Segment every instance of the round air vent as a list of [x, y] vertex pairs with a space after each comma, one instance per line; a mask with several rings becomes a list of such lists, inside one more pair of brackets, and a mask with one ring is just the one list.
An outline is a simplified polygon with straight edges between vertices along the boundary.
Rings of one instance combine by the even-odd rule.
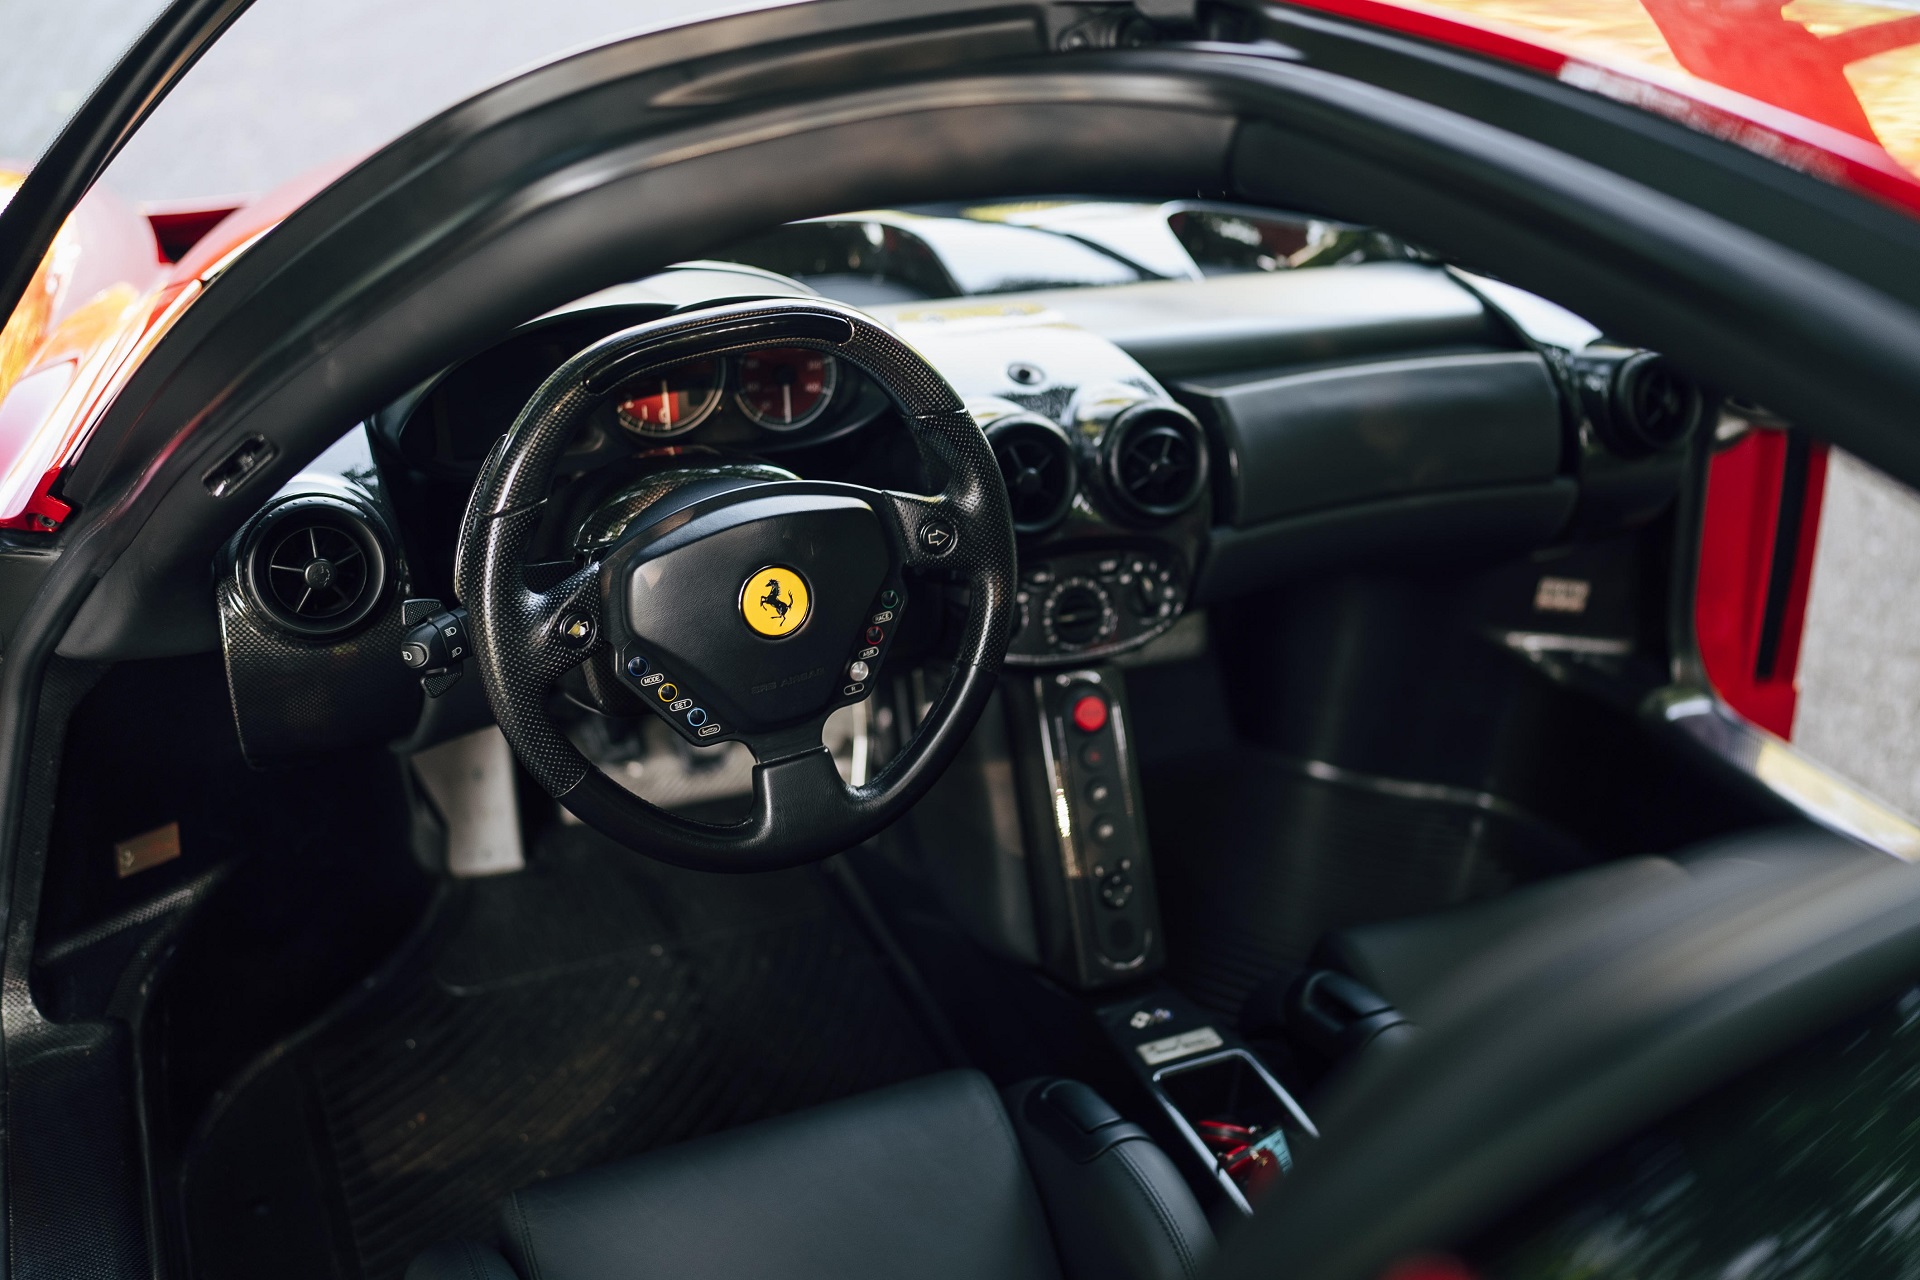
[[1688, 438], [1700, 423], [1706, 402], [1699, 387], [1659, 354], [1641, 353], [1622, 364], [1614, 383], [1614, 405], [1617, 424], [1650, 450], [1666, 449]]
[[316, 638], [338, 635], [362, 623], [378, 606], [387, 586], [388, 566], [384, 542], [368, 513], [344, 499], [315, 495], [289, 499], [268, 509], [247, 534], [239, 567], [249, 599], [276, 627], [297, 635]]
[[1598, 437], [1612, 452], [1624, 457], [1637, 457], [1671, 448], [1689, 438], [1707, 416], [1707, 399], [1700, 386], [1661, 355], [1651, 352], [1600, 348], [1574, 354], [1569, 363], [1587, 418]]
[[1198, 422], [1181, 407], [1162, 401], [1139, 404], [1121, 413], [1107, 432], [1104, 450], [1106, 478], [1118, 503], [1132, 515], [1149, 519], [1166, 519], [1190, 508], [1201, 496], [1207, 479], [1207, 456], [1204, 433]]
[[1005, 481], [1016, 531], [1023, 534], [1043, 532], [1058, 523], [1069, 511], [1076, 487], [1074, 451], [1068, 435], [1057, 425], [1036, 415], [1016, 415], [996, 421], [986, 432]]

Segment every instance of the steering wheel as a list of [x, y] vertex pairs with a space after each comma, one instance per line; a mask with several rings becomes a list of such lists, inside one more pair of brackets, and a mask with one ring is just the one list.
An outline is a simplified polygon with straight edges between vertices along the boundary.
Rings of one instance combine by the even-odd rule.
[[[606, 836], [645, 855], [696, 869], [744, 871], [788, 866], [838, 853], [879, 831], [923, 795], [952, 759], [987, 703], [1008, 645], [1015, 578], [1014, 532], [1002, 476], [983, 434], [945, 379], [895, 334], [855, 310], [818, 299], [764, 299], [667, 317], [614, 334], [572, 357], [541, 385], [484, 463], [465, 514], [456, 559], [456, 592], [468, 609], [473, 658], [497, 721], [520, 761], [559, 803]], [[583, 418], [624, 383], [672, 364], [772, 345], [823, 351], [864, 371], [895, 400], [937, 495], [906, 494], [840, 483], [708, 475], [671, 490], [635, 515], [621, 534], [558, 584], [538, 590], [527, 581], [525, 558], [563, 452]], [[576, 749], [545, 709], [560, 677], [589, 660], [640, 699], [653, 699], [672, 726], [691, 742], [743, 741], [757, 760], [751, 815], [733, 826], [698, 822], [652, 806], [608, 778]], [[865, 786], [844, 784], [820, 736], [829, 712], [866, 696], [908, 602], [903, 569], [948, 569], [970, 587], [970, 606], [952, 675], [909, 743]]]

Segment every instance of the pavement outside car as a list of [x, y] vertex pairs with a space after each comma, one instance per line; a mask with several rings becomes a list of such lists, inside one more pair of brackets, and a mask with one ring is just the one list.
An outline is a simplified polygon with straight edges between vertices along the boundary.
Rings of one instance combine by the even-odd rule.
[[1920, 816], [1920, 496], [1859, 460], [1836, 450], [1830, 459], [1799, 671], [1800, 693], [1793, 738], [1799, 749], [1908, 815]]
[[[201, 62], [116, 160], [106, 182], [137, 202], [167, 202], [259, 193], [320, 164], [370, 151], [469, 94], [569, 50], [689, 18], [760, 7], [756, 0], [328, 0], [320, 4], [259, 0]], [[1920, 815], [1920, 497], [1853, 459], [1836, 455], [1829, 478], [1803, 653], [1795, 741], [1807, 752], [1909, 814]], [[162, 6], [154, 0], [0, 0], [0, 157], [31, 161], [122, 50]], [[1568, 0], [1563, 18], [1645, 43], [1644, 19], [1618, 27], [1619, 4]], [[1494, 17], [1503, 0], [1481, 0]]]

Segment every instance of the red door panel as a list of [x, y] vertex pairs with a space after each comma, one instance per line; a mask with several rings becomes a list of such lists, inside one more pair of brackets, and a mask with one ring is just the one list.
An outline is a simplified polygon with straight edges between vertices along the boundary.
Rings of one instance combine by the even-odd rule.
[[1791, 738], [1797, 694], [1796, 676], [1827, 468], [1827, 447], [1798, 431], [1755, 428], [1713, 457], [1709, 473], [1695, 605], [1695, 629], [1707, 675], [1718, 694], [1745, 718], [1783, 738]]

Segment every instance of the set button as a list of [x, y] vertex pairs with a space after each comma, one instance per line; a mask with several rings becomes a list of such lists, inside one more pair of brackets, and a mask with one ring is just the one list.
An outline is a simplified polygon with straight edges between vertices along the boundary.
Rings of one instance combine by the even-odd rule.
[[635, 654], [628, 657], [623, 665], [626, 674], [640, 686], [653, 691], [668, 713], [683, 716], [685, 725], [701, 738], [710, 738], [722, 732], [723, 726], [714, 721], [707, 709], [695, 705], [695, 700], [689, 696], [675, 683], [667, 679], [664, 672], [651, 670], [651, 661], [643, 655]]

